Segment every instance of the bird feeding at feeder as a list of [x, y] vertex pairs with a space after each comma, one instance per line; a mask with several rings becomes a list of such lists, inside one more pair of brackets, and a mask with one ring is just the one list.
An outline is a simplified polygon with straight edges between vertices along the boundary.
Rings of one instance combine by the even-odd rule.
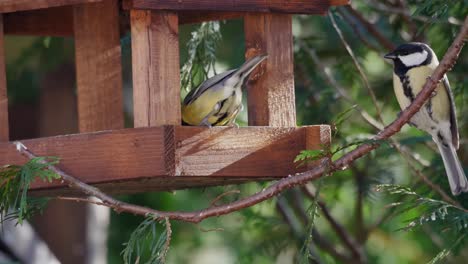
[[195, 89], [191, 90], [184, 99], [182, 105], [182, 119], [184, 124], [195, 126], [228, 126], [233, 125], [237, 116], [242, 109], [242, 90], [245, 86], [251, 72], [263, 61], [269, 56], [267, 55], [260, 55], [250, 59], [237, 69], [230, 70], [214, 76], [205, 81]]
[[[457, 195], [463, 192], [468, 192], [468, 182], [456, 152], [459, 146], [459, 137], [457, 125], [456, 112], [454, 100], [447, 76], [444, 76], [431, 97], [425, 104], [410, 120], [410, 124], [430, 134], [433, 140], [436, 144], [442, 157], [449, 182], [452, 194]], [[394, 67], [393, 81], [395, 93], [400, 106], [403, 110], [412, 103], [417, 95], [422, 89], [427, 79], [434, 71], [439, 63], [436, 55], [430, 47], [426, 44], [413, 42], [400, 45], [393, 51], [385, 55], [384, 57], [393, 61]]]

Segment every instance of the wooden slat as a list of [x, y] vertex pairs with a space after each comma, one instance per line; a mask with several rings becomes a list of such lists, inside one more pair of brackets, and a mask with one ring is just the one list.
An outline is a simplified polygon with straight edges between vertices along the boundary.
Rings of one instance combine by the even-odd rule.
[[292, 19], [291, 15], [279, 14], [249, 14], [244, 17], [244, 28], [246, 43], [246, 58], [250, 58], [259, 54], [269, 54], [267, 60], [254, 72], [249, 80], [248, 97], [248, 120], [250, 126], [258, 126], [264, 125], [290, 127], [296, 125], [296, 117], [294, 87], [293, 58], [292, 33]]
[[5, 25], [5, 34], [26, 35], [53, 36], [73, 36], [73, 8], [70, 6], [61, 6], [52, 8], [29, 11], [10, 13], [4, 15]]
[[8, 113], [8, 105], [6, 77], [5, 65], [4, 46], [3, 22], [2, 13], [0, 16], [0, 141], [8, 141], [9, 137]]
[[[119, 0], [106, 0], [99, 3], [77, 5], [73, 7], [73, 18], [76, 60], [78, 108], [78, 126], [80, 132], [85, 132], [109, 129], [123, 128], [122, 69], [119, 24]], [[82, 205], [85, 213], [77, 220], [81, 223], [88, 223], [87, 212], [93, 205]], [[114, 167], [114, 161], [106, 160], [106, 156], [119, 155], [118, 152], [108, 153], [103, 156], [104, 164], [110, 167]], [[92, 252], [91, 245], [85, 245], [89, 238], [86, 234], [82, 240], [85, 254]], [[120, 173], [124, 173], [129, 166], [128, 161], [122, 161], [126, 166], [119, 169]], [[97, 229], [92, 226], [85, 226], [87, 233]], [[81, 154], [76, 153], [69, 155], [70, 159], [76, 159]], [[94, 246], [100, 248], [104, 247], [105, 243], [98, 243]], [[107, 209], [107, 216], [110, 209], [104, 208], [103, 214]], [[87, 163], [95, 163], [90, 159]], [[93, 170], [97, 168], [87, 167]], [[88, 143], [93, 140], [87, 139]], [[91, 149], [93, 146], [88, 145]], [[78, 262], [83, 263], [80, 259]]]
[[[86, 249], [86, 232], [83, 232], [88, 225], [86, 218], [86, 212], [89, 205], [82, 203], [77, 203], [73, 204], [65, 201], [55, 200], [51, 200], [41, 214], [35, 215], [32, 221], [36, 231], [61, 263], [86, 263], [87, 257], [87, 250], [72, 251], [68, 250], [73, 247]], [[56, 69], [47, 72], [41, 76], [37, 116], [38, 137], [48, 137], [52, 136], [76, 133], [78, 133], [75, 76], [75, 66], [65, 63]], [[59, 224], [60, 221], [67, 221], [68, 226]], [[18, 116], [14, 120], [21, 120]], [[53, 229], [49, 228], [54, 225]], [[68, 228], [72, 226], [75, 228]]]
[[86, 4], [74, 6], [74, 18], [75, 46], [77, 81], [79, 127], [80, 132], [84, 132], [108, 129], [123, 128], [122, 76], [121, 57], [121, 53], [118, 23], [118, 4], [117, 0], [107, 0], [101, 3]]
[[178, 18], [176, 14], [162, 11], [131, 10], [132, 55], [133, 85], [134, 111], [134, 127], [142, 127], [160, 125], [176, 125], [180, 124], [180, 80], [179, 57], [178, 24]]
[[143, 9], [166, 10], [173, 10], [177, 11], [181, 10], [228, 11], [266, 12], [285, 13], [308, 14], [324, 14], [331, 5], [331, 2], [336, 3], [336, 0], [294, 0], [290, 1], [278, 0], [241, 0], [231, 1], [209, 0], [128, 0], [124, 0], [124, 8], [129, 9]]
[[[297, 171], [293, 162], [294, 157], [305, 148], [316, 149], [329, 142], [329, 134], [326, 133], [328, 126], [314, 126], [298, 128], [246, 127], [237, 128], [229, 127], [217, 127], [211, 128], [176, 126], [128, 129], [35, 139], [22, 141], [31, 151], [41, 156], [56, 156], [61, 158], [60, 167], [67, 172], [89, 183], [103, 184], [112, 190], [112, 186], [124, 193], [127, 186], [133, 190], [140, 186], [144, 191], [155, 185], [147, 186], [147, 180], [163, 184], [156, 189], [168, 190], [189, 187], [236, 183], [247, 179], [254, 180], [282, 177]], [[25, 162], [25, 158], [19, 155], [13, 145], [8, 143], [0, 143], [0, 164], [21, 164]], [[51, 184], [37, 183], [33, 188], [42, 189], [60, 186], [59, 182]], [[198, 183], [194, 184], [193, 180], [173, 180], [173, 176], [200, 177]], [[168, 180], [158, 180], [154, 177]]]
[[60, 6], [73, 5], [77, 4], [84, 3], [98, 2], [103, 0], [2, 0], [0, 3], [0, 13], [7, 13], [21, 11], [39, 9], [54, 7]]
[[330, 0], [331, 7], [332, 6], [338, 6], [349, 5], [351, 2], [351, 0]]
[[[16, 35], [58, 36], [68, 37], [69, 36], [73, 36], [73, 10], [72, 6], [63, 6], [59, 7], [21, 12], [10, 13], [4, 14], [4, 20], [5, 34]], [[193, 11], [178, 11], [179, 20], [179, 24], [186, 24], [199, 23], [207, 21], [234, 19], [242, 18], [245, 12], [235, 12]], [[122, 13], [120, 19], [128, 19]]]
[[[237, 129], [229, 127], [224, 127], [213, 129], [208, 129], [200, 127], [176, 127], [176, 175], [186, 176], [190, 175], [195, 176], [209, 175], [239, 177], [278, 177], [285, 176], [295, 171], [293, 161], [299, 152], [307, 148], [319, 150], [323, 142], [320, 126], [297, 128], [248, 127]], [[305, 144], [308, 137], [310, 145]]]
[[201, 11], [178, 11], [179, 20], [179, 24], [188, 24], [199, 23], [207, 21], [225, 20], [242, 18], [246, 13], [244, 12], [233, 12]]
[[[100, 132], [62, 136], [35, 139], [21, 141], [38, 156], [56, 156], [61, 158], [61, 168], [73, 175], [79, 176], [81, 179], [91, 183], [112, 181], [157, 175], [164, 175], [165, 173], [163, 158], [164, 150], [164, 136], [162, 128], [148, 130], [143, 129], [135, 130], [123, 130], [112, 132]], [[21, 164], [25, 162], [25, 158], [19, 155], [13, 145], [5, 143], [0, 143], [0, 164]]]

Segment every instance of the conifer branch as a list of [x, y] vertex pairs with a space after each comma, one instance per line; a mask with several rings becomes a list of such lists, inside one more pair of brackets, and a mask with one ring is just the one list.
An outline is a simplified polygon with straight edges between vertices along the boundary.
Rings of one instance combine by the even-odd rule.
[[[56, 166], [47, 166], [50, 170], [60, 175], [65, 182], [71, 187], [82, 191], [84, 194], [94, 196], [101, 200], [107, 206], [118, 212], [126, 212], [138, 215], [146, 216], [150, 216], [157, 220], [176, 220], [197, 223], [207, 218], [224, 215], [236, 211], [252, 206], [269, 199], [288, 189], [298, 186], [332, 173], [335, 171], [347, 169], [351, 163], [369, 153], [379, 147], [382, 141], [388, 139], [399, 131], [423, 105], [430, 97], [439, 81], [444, 77], [445, 73], [453, 67], [468, 35], [468, 17], [467, 17], [458, 35], [452, 44], [439, 65], [431, 76], [427, 80], [422, 90], [417, 96], [411, 105], [406, 108], [397, 119], [374, 137], [374, 141], [370, 143], [363, 143], [354, 150], [349, 152], [333, 163], [328, 157], [321, 160], [321, 164], [314, 169], [301, 173], [283, 178], [270, 186], [257, 193], [242, 199], [229, 203], [204, 209], [198, 211], [188, 212], [175, 211], [169, 212], [155, 210], [150, 208], [126, 203], [115, 199], [96, 188], [87, 184], [68, 174]], [[18, 152], [30, 159], [37, 157], [20, 142], [15, 142]]]

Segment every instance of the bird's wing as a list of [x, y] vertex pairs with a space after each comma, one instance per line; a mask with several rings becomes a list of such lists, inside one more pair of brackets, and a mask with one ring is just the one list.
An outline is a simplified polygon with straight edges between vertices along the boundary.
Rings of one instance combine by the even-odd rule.
[[453, 94], [448, 80], [447, 76], [444, 76], [443, 80], [442, 78], [442, 83], [448, 95], [450, 106], [450, 123], [451, 125], [452, 143], [456, 150], [457, 149], [459, 148], [459, 138], [457, 121], [456, 114], [456, 108]]
[[198, 88], [194, 89], [191, 90], [184, 99], [183, 104], [186, 105], [190, 104], [190, 103], [203, 94], [206, 90], [215, 85], [230, 77], [237, 69], [233, 69], [216, 75], [209, 79], [204, 81]]

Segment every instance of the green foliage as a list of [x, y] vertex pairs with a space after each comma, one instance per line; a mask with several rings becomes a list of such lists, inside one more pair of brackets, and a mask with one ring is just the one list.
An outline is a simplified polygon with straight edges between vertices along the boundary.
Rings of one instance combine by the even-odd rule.
[[[439, 154], [426, 146], [431, 143], [431, 138], [413, 128], [406, 126], [395, 138], [418, 157], [425, 160], [424, 165], [410, 160], [387, 144], [358, 160], [346, 169], [324, 179], [320, 194], [334, 216], [360, 245], [371, 263], [426, 263], [436, 255], [432, 262], [463, 263], [463, 256], [456, 260], [456, 255], [467, 250], [460, 235], [466, 232], [466, 212], [441, 201], [439, 195], [426, 185], [408, 168], [407, 163], [411, 162], [433, 182], [449, 193], [448, 184]], [[331, 124], [339, 128], [333, 130], [333, 147], [323, 151], [308, 151], [299, 154], [295, 161], [302, 163], [331, 155], [335, 158], [361, 144], [383, 143], [369, 140], [377, 131], [362, 118], [361, 111], [365, 111], [375, 118], [375, 109], [368, 92], [363, 86], [352, 61], [326, 16], [293, 16], [293, 31], [296, 44], [302, 41], [306, 46], [296, 45], [294, 54], [297, 125]], [[221, 227], [223, 232], [202, 232], [192, 224], [174, 223], [168, 262], [173, 263], [203, 263], [197, 256], [201, 254], [215, 255], [219, 249], [227, 251], [232, 259], [218, 259], [218, 263], [278, 263], [278, 254], [288, 248], [300, 249], [309, 234], [308, 227], [312, 224], [337, 251], [349, 252], [323, 217], [317, 218], [312, 212], [317, 211], [313, 204], [307, 211], [308, 221], [300, 227], [305, 236], [298, 236], [291, 226], [279, 217], [273, 200], [233, 214], [207, 220], [202, 225], [208, 229]], [[457, 24], [466, 17], [468, 4], [467, 0], [418, 0], [396, 1], [356, 0], [352, 5], [385, 38], [395, 45], [409, 41], [423, 41], [430, 44], [440, 59], [460, 28]], [[37, 102], [40, 94], [39, 83], [44, 72], [71, 62], [74, 53], [71, 39], [45, 38], [19, 39], [6, 35], [6, 47], [9, 102], [12, 108], [19, 107], [19, 103]], [[240, 64], [244, 59], [244, 25], [240, 19], [220, 25], [206, 23], [199, 26], [182, 26], [180, 32], [181, 44], [190, 39], [189, 45], [181, 45], [181, 57], [186, 63], [182, 69], [182, 87], [186, 90], [195, 87], [214, 72], [215, 56], [229, 67]], [[334, 8], [336, 21], [361, 65], [376, 95], [385, 125], [390, 123], [400, 110], [393, 93], [391, 67], [380, 55], [388, 51], [359, 20], [343, 7]], [[164, 230], [158, 226], [156, 237], [148, 232], [148, 241], [138, 245], [140, 234], [129, 236], [140, 223], [136, 216], [112, 213], [109, 245], [109, 263], [121, 263], [122, 242], [131, 237], [128, 245], [133, 244], [132, 250], [127, 250], [128, 262], [136, 261], [141, 251], [140, 261], [152, 259], [149, 244], [158, 242]], [[211, 200], [225, 189], [220, 187], [187, 190], [170, 193], [149, 193], [124, 196], [125, 200], [164, 210], [193, 210], [209, 206]], [[457, 105], [461, 144], [459, 153], [462, 163], [467, 160], [467, 124], [468, 80], [465, 73], [468, 66], [468, 48], [464, 47], [455, 66], [448, 74], [454, 93]], [[317, 65], [307, 56], [306, 47], [314, 50], [326, 70], [347, 93], [352, 100], [344, 99], [332, 84], [327, 81], [321, 72], [324, 67]], [[375, 185], [389, 182], [411, 189], [395, 189], [396, 194], [375, 193]], [[245, 196], [260, 190], [270, 183], [253, 183], [234, 186]], [[333, 255], [313, 243], [320, 259], [319, 263], [341, 263]], [[131, 71], [124, 67], [125, 91], [131, 93]], [[468, 194], [452, 197], [467, 209]], [[129, 35], [122, 40], [123, 54], [130, 54]], [[359, 224], [370, 229], [369, 237], [360, 237]], [[382, 219], [389, 204], [395, 204], [390, 210], [396, 217]], [[394, 9], [405, 11], [411, 15], [409, 21], [399, 13], [394, 13]], [[311, 198], [301, 197], [307, 208], [312, 202]], [[295, 201], [287, 198], [288, 205], [294, 207]], [[147, 231], [152, 229], [148, 223], [141, 228]], [[387, 8], [383, 10], [375, 8], [376, 3]], [[310, 258], [305, 250], [300, 257]], [[23, 45], [23, 50], [15, 49], [19, 43]], [[131, 65], [129, 56], [123, 65]], [[347, 20], [347, 16], [355, 22], [354, 26]], [[35, 202], [27, 200], [28, 208]], [[400, 2], [409, 7], [400, 6]]]
[[333, 123], [333, 126], [336, 132], [338, 130], [337, 128], [344, 122], [349, 119], [349, 118], [352, 114], [352, 111], [356, 110], [357, 106], [358, 105], [353, 105], [353, 106], [338, 114]]
[[310, 245], [312, 245], [313, 234], [313, 230], [315, 226], [315, 221], [318, 216], [319, 218], [318, 207], [319, 209], [318, 201], [317, 197], [320, 197], [320, 191], [322, 187], [324, 179], [320, 178], [317, 183], [317, 187], [313, 197], [317, 198], [313, 200], [311, 206], [307, 210], [308, 217], [309, 221], [306, 231], [306, 238], [303, 242], [300, 252], [299, 256], [299, 263], [302, 264], [310, 263], [311, 261], [315, 259], [310, 250]]
[[0, 177], [1, 181], [0, 190], [0, 212], [2, 217], [2, 221], [16, 218], [20, 225], [23, 221], [31, 217], [34, 213], [43, 209], [48, 200], [43, 198], [31, 198], [27, 196], [28, 189], [33, 181], [37, 178], [41, 180], [50, 182], [55, 179], [59, 179], [61, 177], [47, 168], [59, 162], [58, 158], [52, 157], [38, 157], [30, 160], [22, 166], [12, 165], [7, 165], [0, 168]]
[[295, 164], [296, 162], [298, 167], [303, 166], [309, 162], [315, 161], [323, 158], [326, 157], [325, 152], [324, 150], [303, 150], [295, 157], [294, 162]]
[[437, 200], [420, 195], [414, 191], [410, 187], [391, 184], [384, 184], [376, 186], [377, 190], [386, 192], [393, 195], [398, 195], [401, 201], [391, 205], [398, 208], [397, 212], [400, 214], [415, 210], [419, 211], [417, 217], [409, 219], [409, 223], [402, 229], [409, 230], [428, 224], [434, 224], [434, 226], [445, 232], [452, 231], [453, 233], [462, 232], [468, 232], [468, 210], [448, 203], [442, 200]]
[[201, 24], [199, 28], [192, 32], [192, 37], [187, 44], [188, 56], [187, 60], [181, 69], [181, 87], [188, 91], [198, 86], [203, 81], [208, 78], [209, 71], [213, 71], [216, 75], [215, 65], [216, 59], [216, 49], [221, 39], [220, 24], [216, 20], [215, 22], [205, 22]]
[[149, 216], [134, 230], [125, 246], [124, 250], [121, 253], [126, 264], [135, 263], [143, 263], [152, 264], [165, 263], [166, 253], [167, 255], [168, 246], [166, 243], [169, 238], [167, 233], [166, 224], [162, 224], [164, 230], [160, 231], [158, 229], [158, 224], [153, 217]]
[[456, 237], [453, 243], [436, 255], [429, 263], [438, 263], [449, 255], [454, 248], [464, 241], [468, 232], [468, 210], [441, 200], [432, 199], [418, 194], [409, 187], [391, 184], [383, 184], [377, 186], [377, 190], [386, 192], [399, 197], [399, 201], [390, 205], [396, 208], [395, 215], [410, 215], [415, 212], [416, 217], [412, 217], [407, 220], [408, 224], [400, 230], [408, 231], [427, 226], [436, 229], [443, 234], [450, 233]]
[[29, 42], [29, 46], [23, 49], [21, 53], [14, 57], [9, 50], [5, 53], [7, 61], [6, 67], [9, 104], [22, 103], [26, 103], [31, 104], [36, 102], [40, 94], [39, 84], [45, 74], [62, 66], [66, 62], [71, 61], [74, 54], [72, 43], [72, 39], [52, 37], [27, 38], [23, 37], [12, 37], [13, 41], [6, 38], [7, 43], [11, 41], [14, 43]]
[[[294, 240], [290, 239], [288, 234], [289, 230], [283, 225], [281, 219], [276, 216], [272, 216], [260, 211], [256, 208], [247, 208], [239, 212], [243, 219], [240, 232], [236, 234], [230, 234], [225, 231], [221, 235], [225, 237], [228, 236], [229, 242], [233, 247], [239, 247], [239, 255], [237, 263], [258, 263], [259, 257], [267, 262], [265, 263], [271, 263], [274, 259], [281, 251], [294, 243]], [[239, 241], [243, 241], [247, 243], [239, 244]], [[268, 236], [268, 240], [264, 238]]]

